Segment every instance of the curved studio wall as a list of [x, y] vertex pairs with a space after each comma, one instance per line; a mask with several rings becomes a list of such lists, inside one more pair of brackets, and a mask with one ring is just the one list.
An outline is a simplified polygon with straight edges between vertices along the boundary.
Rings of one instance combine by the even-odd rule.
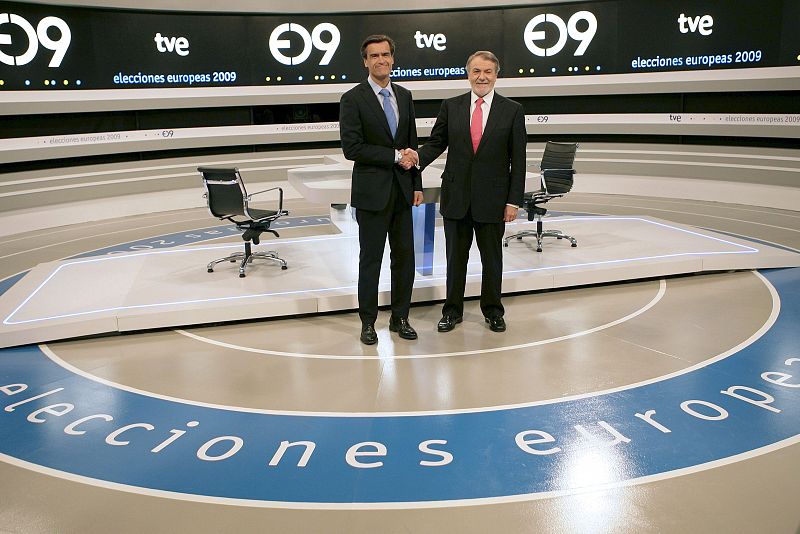
[[[14, 60], [0, 64], [0, 114], [4, 115], [0, 144], [0, 171], [6, 175], [47, 167], [215, 153], [301, 149], [334, 150], [338, 145], [338, 101], [342, 92], [364, 77], [357, 45], [368, 32], [388, 32], [398, 41], [395, 78], [414, 92], [422, 137], [426, 136], [441, 100], [468, 88], [461, 68], [467, 55], [478, 48], [495, 50], [503, 63], [499, 91], [524, 103], [532, 145], [547, 139], [579, 139], [583, 144], [604, 143], [619, 147], [637, 144], [744, 146], [768, 155], [775, 148], [796, 155], [800, 124], [800, 33], [793, 27], [800, 18], [800, 5], [790, 0], [774, 0], [731, 8], [727, 2], [644, 3], [633, 0], [604, 0], [586, 3], [505, 2], [503, 7], [483, 8], [480, 2], [461, 1], [439, 2], [434, 12], [421, 2], [383, 2], [379, 14], [366, 2], [347, 2], [347, 14], [323, 1], [307, 2], [301, 15], [289, 1], [264, 3], [245, 0], [226, 2], [226, 13], [217, 13], [213, 2], [84, 1], [0, 2], [0, 33], [11, 37], [0, 43], [0, 52]], [[777, 185], [797, 185], [795, 172], [776, 175]], [[593, 171], [614, 172], [612, 164], [599, 161]]]

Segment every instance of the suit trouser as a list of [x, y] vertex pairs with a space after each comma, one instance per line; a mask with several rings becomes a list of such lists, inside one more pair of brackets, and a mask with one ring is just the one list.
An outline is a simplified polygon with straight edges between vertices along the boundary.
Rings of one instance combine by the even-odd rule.
[[376, 321], [378, 310], [378, 289], [382, 259], [387, 236], [390, 244], [391, 300], [392, 316], [400, 318], [408, 317], [415, 273], [414, 242], [411, 206], [405, 201], [397, 183], [393, 180], [390, 198], [385, 208], [379, 211], [356, 209], [356, 217], [359, 227], [359, 242], [360, 246], [358, 290], [359, 314], [362, 324], [371, 324]]
[[463, 315], [463, 305], [466, 281], [468, 259], [474, 233], [480, 254], [482, 266], [480, 305], [484, 317], [504, 316], [504, 308], [501, 302], [502, 270], [502, 239], [505, 229], [505, 222], [483, 223], [472, 220], [471, 208], [462, 219], [444, 218], [447, 263], [446, 300], [442, 311], [443, 315], [449, 315], [459, 317]]

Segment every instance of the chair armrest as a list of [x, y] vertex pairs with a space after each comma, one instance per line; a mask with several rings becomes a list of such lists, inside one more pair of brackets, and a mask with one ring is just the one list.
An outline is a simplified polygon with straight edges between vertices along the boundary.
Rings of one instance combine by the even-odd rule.
[[249, 194], [244, 198], [244, 210], [246, 215], [251, 219], [255, 220], [249, 211], [249, 205], [254, 196], [271, 191], [278, 190], [279, 194], [278, 204], [275, 215], [270, 220], [289, 214], [289, 212], [283, 209], [283, 190], [280, 186], [267, 189]]
[[248, 202], [255, 196], [263, 193], [275, 190], [279, 190], [279, 197], [278, 204], [279, 202], [278, 211], [282, 211], [283, 201], [283, 191], [282, 187], [277, 186], [272, 188], [271, 188], [252, 193], [247, 196], [245, 200]]
[[278, 189], [282, 195], [282, 188], [278, 186], [255, 192], [248, 195], [248, 197], [251, 197], [262, 193], [267, 192]]
[[254, 196], [257, 195], [267, 192], [271, 191], [276, 190], [276, 189], [280, 191], [280, 197], [282, 198], [283, 194], [283, 190], [282, 187], [277, 186], [275, 187], [274, 187], [259, 191], [252, 193], [251, 193], [246, 197], [249, 199]]

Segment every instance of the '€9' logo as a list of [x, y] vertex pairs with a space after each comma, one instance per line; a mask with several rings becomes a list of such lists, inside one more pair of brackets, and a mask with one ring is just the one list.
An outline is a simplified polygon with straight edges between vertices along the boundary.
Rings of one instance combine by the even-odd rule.
[[[573, 56], [582, 56], [588, 47], [596, 33], [598, 25], [596, 16], [591, 11], [578, 11], [571, 16], [566, 23], [560, 16], [551, 13], [539, 14], [532, 18], [525, 27], [523, 34], [524, 41], [529, 51], [533, 54], [540, 57], [547, 57], [557, 55], [564, 47], [568, 37], [580, 42]], [[554, 25], [558, 32], [557, 40], [554, 45], [548, 48], [542, 48], [536, 43], [546, 39], [546, 31], [538, 28], [545, 24]], [[585, 28], [580, 30], [577, 24], [581, 21], [585, 22]]]
[[[31, 62], [36, 56], [40, 43], [44, 48], [55, 51], [49, 63], [48, 67], [59, 67], [69, 47], [71, 40], [71, 30], [63, 19], [51, 16], [45, 17], [39, 22], [36, 28], [22, 16], [11, 13], [0, 13], [0, 45], [12, 45], [12, 35], [4, 32], [3, 26], [8, 24], [15, 25], [21, 29], [27, 38], [28, 44], [27, 48], [21, 55], [13, 56], [0, 50], [0, 63], [12, 66], [22, 66]], [[48, 33], [51, 28], [57, 28], [60, 33], [58, 39], [52, 39]]]
[[[272, 32], [269, 39], [269, 49], [274, 58], [279, 62], [285, 65], [298, 65], [307, 60], [311, 53], [312, 47], [325, 52], [318, 65], [328, 65], [340, 43], [340, 32], [334, 24], [328, 23], [321, 23], [314, 27], [311, 33], [301, 25], [293, 23], [285, 23], [276, 27]], [[290, 48], [291, 44], [289, 40], [280, 38], [287, 33], [296, 33], [301, 37], [303, 44], [302, 52], [295, 56], [287, 56], [281, 51]], [[324, 42], [322, 38], [323, 33], [327, 33], [330, 38]]]

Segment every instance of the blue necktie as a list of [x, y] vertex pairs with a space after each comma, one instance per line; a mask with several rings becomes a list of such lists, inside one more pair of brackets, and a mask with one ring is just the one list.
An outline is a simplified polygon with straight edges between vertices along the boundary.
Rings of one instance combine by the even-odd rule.
[[390, 98], [391, 94], [388, 89], [384, 88], [379, 91], [379, 94], [383, 96], [383, 109], [389, 125], [392, 136], [393, 138], [396, 134], [397, 128], [397, 118], [394, 111]]

